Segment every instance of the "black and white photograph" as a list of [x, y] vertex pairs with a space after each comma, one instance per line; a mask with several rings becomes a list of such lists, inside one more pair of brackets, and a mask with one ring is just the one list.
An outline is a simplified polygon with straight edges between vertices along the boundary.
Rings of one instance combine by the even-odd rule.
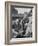
[[12, 24], [11, 22], [12, 26], [12, 30], [10, 31], [12, 31], [11, 36], [13, 38], [29, 38], [30, 37], [31, 39], [32, 35], [32, 8], [30, 8], [24, 7], [26, 8], [19, 7], [15, 7], [11, 6], [11, 10], [12, 22], [11, 20]]
[[37, 42], [37, 18], [36, 20], [37, 14], [37, 4], [33, 3], [32, 5], [32, 3], [28, 3], [16, 2], [6, 2], [5, 5], [5, 16], [6, 14], [5, 19], [5, 26], [6, 24], [5, 28], [6, 32], [5, 30], [5, 43], [8, 44], [13, 44], [26, 43], [33, 43]]

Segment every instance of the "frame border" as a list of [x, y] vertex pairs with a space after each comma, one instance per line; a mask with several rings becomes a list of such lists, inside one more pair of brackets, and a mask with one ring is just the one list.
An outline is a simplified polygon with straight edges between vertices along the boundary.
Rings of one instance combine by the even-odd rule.
[[[9, 24], [8, 26], [9, 22], [9, 11], [8, 13], [9, 9], [8, 11], [9, 6], [8, 8], [9, 3], [13, 3], [22, 4], [31, 5], [35, 5], [35, 9], [36, 13], [35, 11], [35, 18], [36, 16], [35, 21], [35, 27], [36, 25], [35, 29], [36, 33], [35, 34], [36, 38], [35, 36], [35, 41], [32, 41], [28, 42], [30, 41], [26, 42], [28, 41], [21, 42], [21, 41], [17, 43], [13, 43], [16, 44], [23, 44], [27, 43], [25, 44], [30, 43], [37, 43], [37, 4], [35, 3], [30, 3], [22, 2], [18, 2], [6, 1], [5, 4], [5, 44], [10, 45], [14, 44], [12, 43], [13, 44], [9, 43], [9, 30], [8, 32], [9, 28]], [[7, 25], [7, 26], [6, 27], [6, 25]]]

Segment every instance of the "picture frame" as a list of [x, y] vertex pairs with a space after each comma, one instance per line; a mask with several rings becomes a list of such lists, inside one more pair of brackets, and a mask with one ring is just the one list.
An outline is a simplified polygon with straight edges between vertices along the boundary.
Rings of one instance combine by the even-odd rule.
[[[36, 3], [11, 2], [11, 1], [7, 1], [5, 2], [5, 44], [12, 45], [12, 44], [35, 43], [37, 42], [37, 4]], [[18, 22], [21, 23], [22, 26], [21, 26], [21, 28], [19, 28], [20, 26], [17, 26], [18, 25]], [[12, 23], [16, 23], [17, 25], [14, 24], [12, 25]], [[26, 32], [25, 34], [23, 31], [25, 30]], [[28, 27], [29, 25], [31, 28]], [[21, 30], [23, 30], [22, 33]], [[26, 19], [24, 20], [24, 18]], [[21, 20], [23, 21], [21, 22]], [[22, 22], [24, 22], [24, 24]], [[27, 32], [29, 32], [29, 34]], [[15, 16], [15, 15], [17, 15]], [[30, 22], [30, 21], [32, 21]], [[26, 24], [24, 25], [24, 24]], [[27, 26], [27, 28], [26, 27]], [[30, 30], [28, 31], [28, 30]], [[17, 31], [15, 32], [15, 31]], [[22, 16], [23, 15], [23, 16]], [[26, 17], [27, 16], [27, 17]], [[26, 18], [25, 17], [26, 17]], [[27, 19], [26, 18], [27, 18]], [[30, 19], [29, 19], [30, 18]], [[29, 24], [30, 23], [30, 24]], [[20, 25], [20, 24], [19, 24]], [[14, 26], [13, 25], [14, 25]], [[16, 26], [16, 27], [15, 26]], [[25, 28], [24, 28], [25, 27]], [[30, 29], [31, 29], [31, 30]], [[20, 32], [20, 33], [19, 33]], [[28, 35], [27, 34], [28, 34]], [[22, 36], [21, 36], [22, 35]]]

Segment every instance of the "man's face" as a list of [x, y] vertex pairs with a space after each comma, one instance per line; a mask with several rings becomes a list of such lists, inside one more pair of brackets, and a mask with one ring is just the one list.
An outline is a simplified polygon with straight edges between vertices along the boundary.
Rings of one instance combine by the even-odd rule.
[[15, 23], [16, 21], [16, 23], [17, 25], [19, 20], [17, 19], [16, 19]]

